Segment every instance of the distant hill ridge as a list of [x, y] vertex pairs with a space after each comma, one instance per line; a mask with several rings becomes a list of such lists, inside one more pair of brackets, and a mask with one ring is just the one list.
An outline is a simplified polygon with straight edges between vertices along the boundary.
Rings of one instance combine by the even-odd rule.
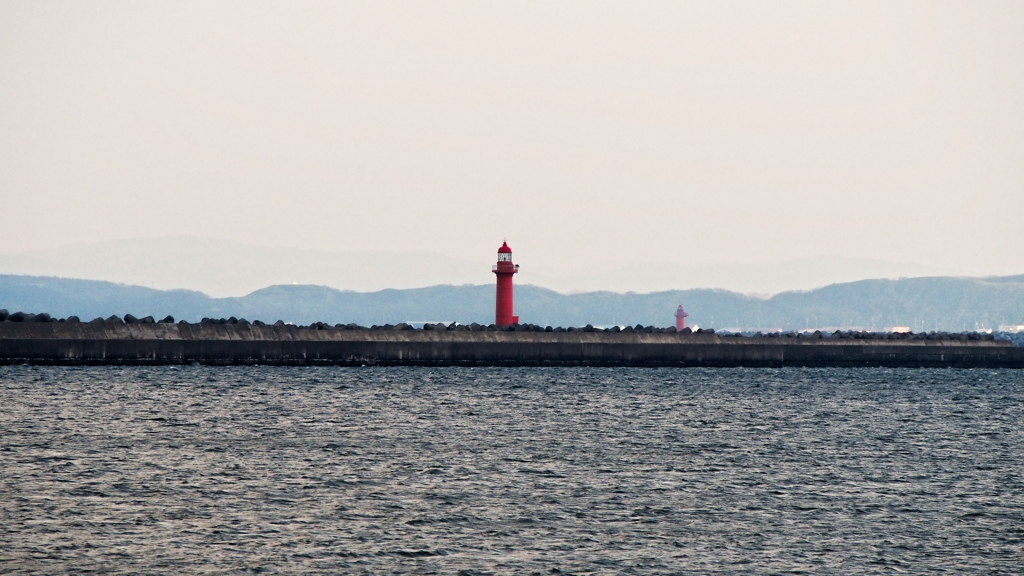
[[[815, 290], [786, 292], [764, 299], [719, 289], [675, 290], [642, 294], [605, 292], [565, 294], [530, 285], [516, 286], [516, 311], [524, 322], [551, 326], [672, 325], [675, 308], [681, 303], [690, 315], [690, 323], [721, 330], [882, 329], [908, 325], [913, 331], [995, 329], [1002, 325], [1024, 325], [1024, 275], [985, 278], [937, 277], [861, 281], [829, 285]], [[494, 293], [493, 285], [433, 286], [422, 288], [357, 292], [310, 285], [274, 285], [241, 297], [215, 298], [190, 290], [162, 290], [100, 281], [34, 276], [0, 275], [0, 307], [10, 311], [47, 312], [54, 316], [76, 315], [85, 320], [113, 315], [167, 316], [193, 321], [206, 317], [233, 317], [305, 324], [314, 322], [372, 324], [449, 321], [493, 323]]]

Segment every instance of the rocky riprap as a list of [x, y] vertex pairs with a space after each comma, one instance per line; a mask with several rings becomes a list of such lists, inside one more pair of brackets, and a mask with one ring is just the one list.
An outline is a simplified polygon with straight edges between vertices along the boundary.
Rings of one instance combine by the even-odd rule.
[[[988, 341], [996, 339], [1010, 340], [1017, 346], [1024, 346], [1024, 334], [968, 332], [953, 333], [947, 332], [902, 332], [838, 331], [832, 332], [748, 332], [744, 333], [718, 332], [720, 337], [747, 338], [783, 338], [850, 340], [923, 340], [946, 341]], [[516, 332], [588, 332], [633, 333], [677, 333], [675, 327], [663, 327], [638, 325], [634, 326], [596, 327], [590, 324], [580, 327], [556, 327], [525, 323], [500, 327], [493, 324], [485, 325], [477, 323], [461, 324], [456, 322], [448, 324], [440, 323], [426, 323], [419, 330], [430, 331]], [[337, 323], [314, 322], [308, 325], [297, 325], [298, 329], [325, 330], [384, 330], [389, 331], [418, 330], [407, 323], [364, 326], [352, 323], [345, 324]], [[40, 323], [44, 322], [73, 323], [82, 322], [78, 316], [56, 318], [47, 313], [10, 312], [0, 308], [0, 322]], [[150, 316], [139, 318], [131, 314], [122, 316], [112, 315], [106, 318], [98, 317], [88, 322], [94, 324], [175, 324], [175, 319], [169, 315], [160, 320]], [[249, 321], [244, 318], [229, 317], [225, 318], [202, 318], [198, 325], [246, 325], [265, 326], [269, 324], [259, 320]], [[714, 329], [697, 329], [683, 328], [681, 334], [716, 334]], [[283, 326], [289, 325], [281, 319], [270, 325]], [[178, 324], [189, 324], [185, 319]]]

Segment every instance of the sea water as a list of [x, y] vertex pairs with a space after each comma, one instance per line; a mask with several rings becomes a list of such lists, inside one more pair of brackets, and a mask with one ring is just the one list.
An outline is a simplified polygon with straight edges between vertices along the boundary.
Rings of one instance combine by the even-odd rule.
[[282, 368], [254, 367], [58, 368], [0, 367], [0, 573], [199, 573], [490, 574], [925, 573], [1024, 574], [1024, 371], [977, 370], [805, 369]]

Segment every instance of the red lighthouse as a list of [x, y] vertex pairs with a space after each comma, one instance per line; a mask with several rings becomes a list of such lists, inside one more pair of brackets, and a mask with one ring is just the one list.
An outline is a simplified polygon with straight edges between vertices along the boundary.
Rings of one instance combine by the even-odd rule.
[[495, 324], [500, 327], [518, 323], [519, 317], [513, 315], [513, 275], [518, 272], [519, 266], [512, 263], [512, 251], [508, 246], [506, 241], [498, 250], [497, 264], [492, 267], [492, 272], [497, 276], [496, 299], [496, 315]]
[[676, 320], [676, 331], [682, 331], [685, 327], [685, 318], [689, 316], [688, 314], [684, 312], [683, 307], [679, 305], [676, 312], [675, 316]]

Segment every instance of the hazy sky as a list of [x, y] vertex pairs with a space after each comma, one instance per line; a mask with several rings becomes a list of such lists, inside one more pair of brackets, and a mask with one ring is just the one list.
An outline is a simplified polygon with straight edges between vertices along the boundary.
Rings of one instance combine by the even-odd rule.
[[523, 266], [590, 266], [635, 260], [681, 263], [760, 262], [829, 254], [940, 266], [991, 274], [1024, 273], [1024, 1], [708, 2], [112, 2], [0, 2], [0, 253], [132, 237], [199, 236], [255, 244], [329, 250], [422, 250], [489, 263], [506, 236]]

